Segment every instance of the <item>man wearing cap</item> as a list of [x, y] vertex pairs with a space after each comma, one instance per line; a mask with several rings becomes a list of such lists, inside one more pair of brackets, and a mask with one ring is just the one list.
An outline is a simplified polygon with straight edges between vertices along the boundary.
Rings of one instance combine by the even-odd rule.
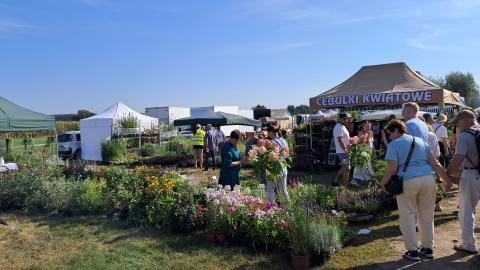
[[348, 188], [348, 182], [350, 170], [350, 160], [348, 154], [349, 138], [350, 138], [349, 133], [345, 125], [350, 121], [351, 115], [344, 113], [339, 113], [339, 122], [335, 126], [333, 130], [333, 134], [336, 150], [337, 155], [340, 161], [341, 168], [338, 173], [335, 179], [332, 183], [332, 185], [338, 185], [337, 179], [341, 174], [343, 181], [343, 185]]
[[418, 104], [414, 102], [407, 102], [402, 105], [402, 113], [403, 119], [407, 128], [407, 134], [413, 136], [421, 138], [426, 144], [428, 140], [428, 128], [426, 124], [422, 120], [418, 119], [417, 114], [419, 110]]
[[204, 163], [205, 167], [202, 171], [208, 171], [210, 163], [210, 156], [212, 159], [213, 170], [216, 170], [216, 150], [218, 147], [218, 142], [217, 137], [215, 131], [212, 130], [212, 126], [213, 125], [209, 124], [206, 127], [206, 131], [204, 137], [205, 157], [205, 161]]
[[470, 110], [466, 110], [458, 113], [452, 123], [456, 124], [459, 131], [457, 135], [457, 141], [455, 154], [451, 163], [447, 170], [447, 174], [451, 176], [461, 172], [461, 185], [459, 185], [459, 212], [458, 216], [462, 231], [462, 243], [454, 245], [453, 249], [477, 255], [478, 251], [474, 234], [475, 220], [474, 212], [480, 197], [480, 175], [478, 169], [479, 154], [476, 146], [474, 133], [476, 129], [480, 128], [477, 123], [476, 118], [476, 113]]
[[438, 143], [440, 147], [441, 155], [439, 159], [440, 163], [444, 168], [447, 167], [446, 161], [447, 163], [447, 159], [449, 155], [448, 144], [447, 140], [448, 136], [448, 134], [447, 130], [444, 125], [447, 120], [447, 116], [443, 114], [439, 114], [432, 126], [434, 132], [437, 137]]

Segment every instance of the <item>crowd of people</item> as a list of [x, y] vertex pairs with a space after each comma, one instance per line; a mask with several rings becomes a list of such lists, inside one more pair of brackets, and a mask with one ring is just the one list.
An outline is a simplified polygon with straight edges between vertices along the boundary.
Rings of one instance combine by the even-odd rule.
[[[221, 163], [220, 174], [218, 184], [224, 186], [229, 186], [232, 190], [236, 185], [240, 185], [240, 176], [239, 178], [240, 167], [247, 162], [248, 153], [252, 148], [252, 146], [258, 144], [262, 141], [268, 140], [274, 142], [279, 151], [283, 148], [290, 148], [285, 139], [288, 135], [286, 131], [275, 125], [270, 125], [264, 130], [258, 130], [246, 143], [246, 149], [243, 158], [238, 150], [237, 146], [239, 142], [243, 137], [242, 133], [238, 130], [233, 130], [227, 140], [227, 138], [219, 126], [216, 126], [214, 132], [211, 124], [206, 124], [206, 131], [203, 131], [202, 125], [197, 124], [192, 142], [194, 151], [194, 168], [204, 168], [203, 171], [208, 171], [210, 166], [210, 157], [212, 160], [213, 171], [217, 166], [216, 157], [218, 153], [222, 161]], [[266, 181], [267, 197], [270, 202], [275, 201], [275, 192], [286, 200], [290, 200], [287, 189], [287, 180], [288, 170], [283, 166], [281, 175], [275, 179]]]
[[[453, 246], [455, 250], [472, 254], [478, 254], [478, 248], [474, 234], [475, 218], [475, 209], [480, 199], [480, 180], [479, 155], [476, 144], [476, 130], [480, 128], [477, 122], [477, 113], [470, 108], [463, 108], [451, 122], [454, 126], [452, 139], [450, 143], [446, 125], [448, 117], [441, 113], [435, 118], [429, 113], [418, 116], [419, 106], [413, 102], [403, 103], [402, 115], [403, 121], [392, 115], [387, 118], [388, 124], [380, 130], [381, 140], [380, 148], [386, 150], [385, 156], [388, 166], [379, 184], [383, 191], [387, 193], [386, 185], [392, 176], [396, 174], [403, 179], [403, 192], [395, 196], [399, 210], [400, 226], [406, 251], [404, 256], [414, 261], [420, 261], [419, 253], [428, 258], [434, 258], [434, 211], [442, 211], [442, 207], [436, 203], [437, 186], [440, 182], [444, 190], [448, 191], [452, 188], [453, 180], [457, 179], [459, 187], [459, 220], [462, 230], [461, 243]], [[215, 153], [219, 151], [222, 162], [219, 180], [220, 185], [233, 187], [240, 184], [239, 174], [240, 166], [247, 161], [248, 153], [253, 145], [259, 144], [263, 140], [271, 140], [280, 148], [288, 145], [284, 137], [289, 136], [277, 126], [269, 126], [265, 132], [256, 132], [247, 142], [243, 158], [236, 147], [243, 135], [237, 130], [233, 130], [227, 140], [218, 126], [216, 134], [208, 124], [205, 133], [198, 124], [194, 139], [194, 164], [209, 170], [209, 158], [213, 159], [214, 170], [216, 166]], [[352, 118], [349, 113], [340, 113], [338, 122], [332, 130], [336, 153], [340, 161], [340, 168], [332, 184], [340, 186], [358, 185], [358, 181], [372, 181], [374, 172], [371, 162], [364, 168], [358, 168], [349, 183], [351, 170], [349, 149], [351, 140], [350, 132], [347, 128]], [[288, 171], [285, 167], [282, 174], [277, 178], [267, 182], [268, 201], [275, 201], [275, 193], [289, 200], [289, 195], [286, 187]], [[370, 152], [375, 153], [372, 126], [370, 122], [365, 121], [361, 126], [357, 135], [361, 142], [365, 142]], [[204, 163], [202, 150], [208, 154]], [[420, 237], [420, 248], [418, 245], [417, 230]]]
[[[403, 121], [396, 119], [395, 115], [388, 116], [388, 124], [380, 131], [381, 135], [382, 148], [386, 150], [385, 159], [388, 163], [387, 169], [382, 178], [380, 185], [384, 192], [389, 193], [385, 187], [392, 176], [396, 174], [403, 179], [403, 192], [396, 196], [400, 219], [400, 226], [406, 251], [404, 256], [415, 261], [420, 261], [419, 253], [429, 258], [433, 258], [434, 234], [434, 211], [442, 211], [442, 206], [435, 204], [437, 191], [437, 183], [442, 183], [444, 191], [449, 191], [453, 183], [451, 178], [460, 177], [459, 192], [459, 219], [462, 230], [462, 243], [452, 246], [456, 250], [476, 254], [478, 250], [474, 235], [474, 212], [480, 198], [479, 156], [475, 141], [476, 136], [475, 131], [478, 127], [476, 112], [468, 108], [462, 109], [451, 122], [454, 126], [452, 142], [449, 143], [447, 129], [445, 125], [448, 119], [446, 115], [440, 113], [435, 119], [429, 112], [418, 117], [419, 105], [413, 102], [409, 102], [402, 105], [402, 113]], [[338, 122], [334, 128], [333, 133], [335, 145], [341, 168], [332, 184], [348, 187], [351, 171], [349, 150], [350, 146], [350, 133], [346, 127], [351, 119], [351, 115], [344, 113], [340, 113]], [[369, 149], [373, 152], [371, 124], [365, 121], [360, 129], [358, 136], [364, 142], [368, 144]], [[357, 170], [350, 183], [352, 185], [358, 185], [358, 180], [371, 180], [372, 170], [368, 167]], [[420, 248], [418, 247], [417, 230], [420, 236]]]

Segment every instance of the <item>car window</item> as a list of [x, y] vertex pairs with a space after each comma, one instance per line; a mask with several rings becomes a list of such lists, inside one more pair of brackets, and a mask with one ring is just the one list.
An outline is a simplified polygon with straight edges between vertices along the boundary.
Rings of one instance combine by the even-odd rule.
[[57, 141], [60, 142], [68, 142], [70, 138], [70, 134], [60, 134], [59, 136], [58, 134]]
[[81, 137], [80, 134], [76, 134], [76, 137], [77, 141], [81, 141]]

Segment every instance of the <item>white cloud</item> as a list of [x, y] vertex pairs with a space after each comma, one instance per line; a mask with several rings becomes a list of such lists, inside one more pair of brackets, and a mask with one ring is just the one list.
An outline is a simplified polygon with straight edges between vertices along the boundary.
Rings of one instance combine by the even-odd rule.
[[0, 38], [13, 38], [34, 28], [33, 26], [17, 21], [9, 19], [4, 19], [0, 18]]

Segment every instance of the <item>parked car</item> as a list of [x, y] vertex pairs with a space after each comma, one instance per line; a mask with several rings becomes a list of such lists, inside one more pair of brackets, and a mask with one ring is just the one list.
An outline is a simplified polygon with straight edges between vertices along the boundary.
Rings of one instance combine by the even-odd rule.
[[57, 140], [58, 152], [59, 157], [66, 158], [81, 159], [81, 138], [80, 131], [69, 131], [64, 133], [57, 136]]

